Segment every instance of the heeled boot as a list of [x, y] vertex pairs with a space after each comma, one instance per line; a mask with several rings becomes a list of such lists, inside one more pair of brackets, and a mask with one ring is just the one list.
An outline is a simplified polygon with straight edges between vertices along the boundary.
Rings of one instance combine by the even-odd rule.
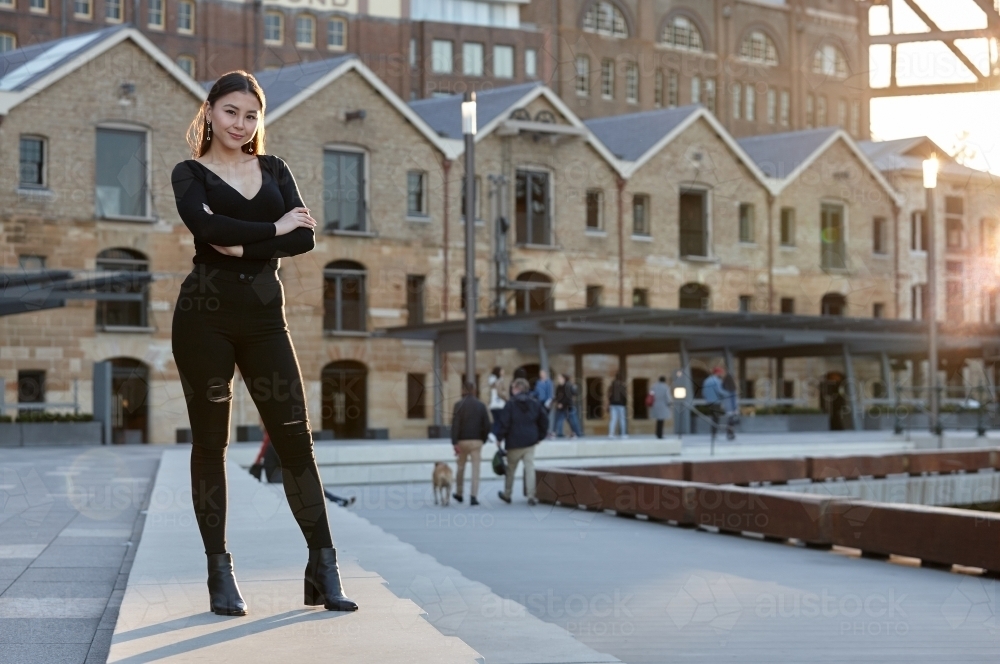
[[248, 612], [247, 605], [241, 594], [234, 575], [234, 569], [232, 555], [228, 552], [220, 554], [208, 554], [208, 585], [210, 596], [210, 610], [218, 615], [231, 616], [245, 616]]
[[353, 611], [358, 609], [358, 604], [344, 595], [335, 548], [309, 549], [309, 560], [305, 571], [304, 586], [304, 604], [312, 606], [323, 605], [327, 610], [338, 611]]

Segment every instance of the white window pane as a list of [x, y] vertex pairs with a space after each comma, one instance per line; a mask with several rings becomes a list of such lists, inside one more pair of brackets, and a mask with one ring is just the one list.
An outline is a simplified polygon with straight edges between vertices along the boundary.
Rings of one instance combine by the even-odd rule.
[[146, 216], [146, 179], [147, 175], [146, 142], [146, 133], [124, 130], [97, 129], [96, 176], [96, 200], [98, 216]]
[[432, 46], [432, 71], [436, 73], [451, 73], [453, 70], [453, 65], [452, 42], [444, 40], [434, 40]]
[[467, 42], [463, 44], [463, 74], [474, 76], [483, 76], [483, 45], [480, 43]]
[[494, 65], [493, 63], [494, 76], [498, 78], [513, 78], [514, 74], [514, 50], [512, 46], [500, 45], [494, 46]]

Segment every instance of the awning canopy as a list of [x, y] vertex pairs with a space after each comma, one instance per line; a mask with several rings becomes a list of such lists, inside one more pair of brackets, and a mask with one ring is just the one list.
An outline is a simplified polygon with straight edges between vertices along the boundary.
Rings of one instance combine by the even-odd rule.
[[[883, 353], [896, 357], [925, 357], [928, 347], [928, 327], [925, 321], [684, 310], [603, 307], [540, 312], [476, 319], [477, 350], [512, 349], [536, 353], [541, 341], [549, 354], [586, 354], [633, 355], [680, 352], [682, 346], [691, 355], [721, 354], [727, 351], [742, 357], [811, 357], [841, 355], [845, 349], [854, 355], [877, 355]], [[939, 353], [975, 357], [1000, 355], [995, 349], [1000, 343], [1000, 324], [964, 324], [957, 326], [943, 324], [939, 329]], [[465, 321], [461, 319], [447, 322], [380, 329], [375, 335], [391, 338], [432, 341], [437, 344], [440, 352], [463, 352], [465, 345]]]
[[0, 316], [37, 311], [65, 306], [66, 299], [92, 299], [106, 301], [142, 301], [145, 296], [142, 290], [153, 278], [153, 273], [136, 271], [104, 271], [80, 273], [67, 270], [52, 269], [14, 272], [0, 272]]

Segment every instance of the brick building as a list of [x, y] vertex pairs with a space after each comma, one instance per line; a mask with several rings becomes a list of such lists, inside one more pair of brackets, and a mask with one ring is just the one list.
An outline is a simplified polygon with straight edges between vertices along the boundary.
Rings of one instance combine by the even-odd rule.
[[[920, 210], [911, 167], [926, 143], [858, 145], [846, 131], [825, 129], [738, 140], [703, 106], [667, 108], [583, 121], [557, 93], [538, 82], [485, 90], [479, 95], [477, 269], [480, 314], [612, 305], [764, 312], [910, 318], [909, 292], [920, 283], [919, 258], [907, 249], [911, 211]], [[170, 322], [180, 282], [190, 268], [194, 241], [176, 213], [168, 174], [188, 153], [182, 135], [206, 93], [141, 32], [122, 26], [0, 56], [0, 201], [3, 269], [140, 270], [155, 275], [142, 305], [70, 301], [65, 308], [0, 318], [0, 374], [12, 403], [21, 379], [43, 380], [45, 401], [69, 401], [74, 378], [88, 411], [92, 362], [113, 361], [121, 438], [168, 444], [188, 421], [170, 346]], [[368, 429], [387, 429], [391, 438], [424, 437], [432, 420], [430, 385], [436, 366], [429, 343], [379, 337], [378, 328], [461, 319], [464, 261], [460, 97], [405, 102], [359, 58], [348, 55], [259, 73], [268, 100], [267, 151], [288, 161], [307, 204], [323, 215], [315, 250], [281, 263], [289, 325], [308, 387], [312, 426], [340, 437], [364, 436]], [[740, 364], [746, 394], [762, 396], [777, 379], [780, 395], [816, 407], [815, 381], [838, 366], [834, 360], [798, 360], [781, 366], [753, 357]], [[964, 247], [992, 246], [996, 188], [982, 175], [949, 179], [949, 197], [963, 196]], [[641, 403], [642, 384], [677, 367], [677, 357], [665, 355], [628, 360], [633, 404]], [[962, 292], [964, 316], [971, 322], [997, 314], [980, 292], [995, 291], [995, 266], [984, 257], [982, 283]], [[615, 356], [588, 356], [580, 378], [594, 406], [618, 365]], [[537, 367], [537, 348], [480, 352], [478, 367]], [[256, 424], [256, 412], [237, 374], [232, 425]], [[463, 359], [447, 354], [442, 361], [446, 404], [458, 395]], [[941, 223], [955, 231], [956, 203], [942, 200]], [[498, 234], [493, 220], [502, 212], [512, 221], [507, 238]], [[575, 373], [572, 357], [552, 356], [556, 371]], [[862, 380], [879, 376], [877, 362], [857, 366]], [[508, 249], [509, 267], [501, 271], [494, 260], [498, 246]], [[588, 427], [601, 424], [600, 408], [588, 408]], [[492, 287], [502, 275], [509, 281], [499, 295]], [[955, 253], [942, 252], [941, 274]], [[704, 357], [699, 372], [718, 360]]]
[[266, 0], [262, 2], [219, 0], [11, 0], [0, 4], [0, 51], [130, 22], [194, 77], [208, 80], [236, 67], [252, 71], [327, 58], [342, 52], [354, 53], [404, 100], [496, 87], [536, 80], [547, 83], [578, 117], [585, 118], [701, 103], [714, 112], [731, 135], [742, 136], [838, 125], [860, 140], [869, 137], [868, 4], [851, 0]]

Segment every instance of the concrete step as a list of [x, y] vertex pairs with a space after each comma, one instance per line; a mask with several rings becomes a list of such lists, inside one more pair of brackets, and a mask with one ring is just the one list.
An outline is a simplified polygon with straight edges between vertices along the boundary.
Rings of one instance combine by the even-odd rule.
[[363, 568], [347, 555], [340, 558], [346, 593], [362, 607], [355, 613], [332, 612], [302, 605], [302, 578], [308, 551], [286, 503], [273, 486], [261, 484], [234, 465], [230, 465], [228, 492], [229, 510], [227, 548], [232, 552], [239, 582], [251, 612], [246, 617], [220, 617], [209, 612], [204, 551], [190, 503], [189, 448], [164, 451], [153, 492], [139, 548], [136, 554], [113, 635], [108, 663], [164, 662], [312, 662], [374, 663], [433, 662], [463, 664], [484, 663], [483, 657], [459, 638], [443, 635], [422, 617], [425, 612], [409, 599], [401, 599], [388, 590], [381, 576]]

